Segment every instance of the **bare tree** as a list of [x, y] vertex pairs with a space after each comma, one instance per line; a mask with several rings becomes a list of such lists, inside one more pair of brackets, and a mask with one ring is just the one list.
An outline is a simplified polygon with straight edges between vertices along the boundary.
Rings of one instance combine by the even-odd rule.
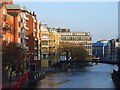
[[10, 72], [10, 77], [9, 84], [10, 86], [12, 76], [12, 72], [16, 70], [16, 66], [18, 69], [17, 73], [18, 72], [20, 71], [20, 67], [17, 67], [23, 64], [24, 63], [25, 53], [24, 49], [23, 49], [16, 43], [10, 43], [7, 45], [3, 45], [2, 54], [2, 66], [5, 71], [6, 66], [7, 67], [10, 67], [8, 68]]
[[89, 55], [87, 51], [85, 50], [83, 46], [79, 44], [69, 43], [61, 43], [58, 49], [58, 53], [61, 55], [65, 55], [67, 60], [68, 60], [70, 56], [71, 58], [71, 60], [84, 60], [89, 57]]

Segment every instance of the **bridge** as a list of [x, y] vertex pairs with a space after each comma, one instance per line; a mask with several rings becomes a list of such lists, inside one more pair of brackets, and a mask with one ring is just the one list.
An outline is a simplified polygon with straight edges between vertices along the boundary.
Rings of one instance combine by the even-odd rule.
[[85, 62], [99, 63], [111, 64], [116, 65], [118, 64], [118, 61], [113, 61], [103, 60], [97, 59], [93, 59], [91, 60], [79, 60], [73, 61], [75, 60], [69, 60], [61, 61], [53, 65], [53, 67], [57, 67], [62, 66], [64, 65], [65, 67], [69, 65], [70, 66], [74, 64], [77, 64]]
[[91, 60], [87, 60], [75, 61], [66, 61], [64, 62], [71, 63], [79, 63], [86, 62], [99, 63], [112, 64], [117, 64], [119, 62], [115, 61], [102, 60], [94, 59], [93, 59]]

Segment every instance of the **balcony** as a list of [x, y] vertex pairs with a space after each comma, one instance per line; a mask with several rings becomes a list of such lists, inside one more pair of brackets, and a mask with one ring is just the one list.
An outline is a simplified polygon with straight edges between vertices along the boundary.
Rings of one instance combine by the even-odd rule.
[[29, 51], [29, 47], [27, 45], [26, 47], [26, 51]]
[[24, 19], [29, 20], [29, 19], [25, 13], [24, 15]]
[[26, 39], [28, 40], [29, 39], [26, 35]]
[[23, 24], [26, 24], [26, 21], [23, 17], [21, 21]]
[[33, 48], [36, 50], [37, 50], [37, 47]]
[[37, 60], [37, 56], [34, 56], [34, 60]]
[[34, 18], [34, 23], [36, 23], [36, 20]]
[[27, 48], [25, 43], [22, 43], [22, 47], [24, 50], [28, 50], [28, 46]]
[[24, 28], [27, 30], [29, 30], [29, 28], [27, 27]]
[[6, 25], [4, 21], [2, 27], [5, 27]]
[[46, 50], [42, 49], [41, 52], [43, 53], [47, 53], [45, 54], [49, 53], [49, 50]]
[[36, 41], [37, 41], [37, 38], [33, 39]]
[[38, 56], [38, 60], [40, 60], [40, 53]]
[[54, 53], [56, 52], [56, 49], [50, 49], [49, 52]]
[[3, 21], [6, 21], [6, 15], [3, 14]]
[[41, 34], [37, 33], [37, 38], [40, 39], [40, 35]]
[[41, 48], [39, 44], [38, 49], [39, 51]]
[[36, 22], [36, 20], [34, 16], [33, 15], [33, 20], [35, 24]]
[[26, 30], [30, 30], [29, 29], [26, 25], [27, 24], [23, 24], [23, 26]]
[[22, 34], [21, 37], [25, 39], [26, 39], [26, 34]]
[[22, 34], [25, 34], [25, 29], [22, 29]]
[[49, 48], [49, 45], [40, 45], [43, 47]]
[[36, 32], [36, 29], [34, 29], [34, 32]]
[[51, 39], [47, 38], [42, 38], [42, 41], [46, 41], [45, 40], [49, 41]]

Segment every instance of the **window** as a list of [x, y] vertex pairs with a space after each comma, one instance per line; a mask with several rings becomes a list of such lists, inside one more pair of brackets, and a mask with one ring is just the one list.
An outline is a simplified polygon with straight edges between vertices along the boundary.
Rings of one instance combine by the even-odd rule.
[[3, 41], [3, 45], [6, 45], [6, 41]]
[[3, 20], [6, 21], [6, 16], [7, 15], [3, 14]]
[[42, 48], [42, 52], [48, 52], [48, 48]]
[[90, 38], [90, 42], [92, 40], [91, 36]]
[[75, 40], [74, 36], [72, 39], [73, 40]]
[[18, 24], [19, 28], [21, 25], [21, 23], [19, 21]]
[[7, 25], [7, 29], [9, 33], [11, 30], [11, 25]]
[[18, 38], [22, 37], [21, 36], [20, 32], [18, 32]]
[[81, 40], [81, 37], [78, 39]]
[[33, 37], [35, 37], [35, 32], [33, 32]]
[[21, 19], [21, 22], [23, 22], [23, 19]]
[[48, 45], [48, 42], [46, 41], [42, 41], [42, 45]]
[[47, 55], [45, 54], [41, 55], [43, 56], [43, 59], [47, 59]]

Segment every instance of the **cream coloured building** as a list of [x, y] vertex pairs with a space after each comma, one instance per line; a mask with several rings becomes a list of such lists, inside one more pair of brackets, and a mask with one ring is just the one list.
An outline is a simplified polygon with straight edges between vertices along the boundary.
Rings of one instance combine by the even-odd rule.
[[70, 32], [70, 30], [68, 29], [64, 30], [66, 29], [60, 29], [62, 30], [58, 29], [57, 30], [58, 32], [61, 37], [61, 42], [74, 43], [78, 44], [82, 44], [87, 51], [88, 51], [89, 55], [93, 56], [92, 55], [92, 37], [90, 33], [91, 32]]
[[48, 67], [49, 65], [49, 33], [48, 29], [45, 25], [41, 25], [41, 31], [40, 35], [41, 41], [41, 67]]
[[55, 28], [49, 28], [49, 39], [50, 37], [49, 44], [49, 60], [51, 63], [52, 66], [53, 64], [58, 62], [59, 60], [59, 56], [57, 52], [57, 51], [59, 44], [60, 40], [60, 36], [57, 32]]
[[41, 32], [40, 36], [41, 40], [41, 67], [49, 67], [55, 63], [59, 61], [59, 57], [57, 53], [57, 49], [60, 41], [60, 35], [56, 32], [55, 28], [48, 28], [47, 26], [43, 25], [41, 25]]

